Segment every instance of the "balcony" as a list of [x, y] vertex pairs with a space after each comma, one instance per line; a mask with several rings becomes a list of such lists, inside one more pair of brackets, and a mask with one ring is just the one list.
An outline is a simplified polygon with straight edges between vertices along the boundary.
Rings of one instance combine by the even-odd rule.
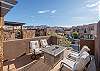
[[[60, 66], [61, 62], [60, 60], [52, 69], [49, 64], [45, 63], [44, 62], [44, 55], [37, 55], [36, 59], [33, 59], [31, 58], [32, 54], [30, 53], [29, 42], [33, 40], [47, 39], [49, 44], [54, 44], [58, 45], [61, 43], [57, 43], [57, 39], [56, 42], [53, 38], [53, 42], [51, 42], [52, 38], [49, 36], [42, 36], [38, 37], [24, 39], [11, 40], [2, 42], [4, 43], [4, 65], [3, 67], [4, 71], [9, 71], [7, 70], [12, 71], [58, 71], [60, 70]], [[65, 50], [63, 54], [64, 58], [66, 58], [71, 51], [71, 48], [69, 48]], [[95, 63], [93, 60], [92, 63]], [[59, 37], [58, 39], [60, 39]]]

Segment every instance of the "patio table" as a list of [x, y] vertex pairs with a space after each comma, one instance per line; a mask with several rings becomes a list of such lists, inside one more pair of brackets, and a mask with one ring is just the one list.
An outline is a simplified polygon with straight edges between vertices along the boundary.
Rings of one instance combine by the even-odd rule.
[[65, 47], [57, 45], [53, 45], [48, 47], [42, 48], [42, 50], [44, 53], [44, 63], [46, 63], [52, 67], [54, 67], [59, 61], [63, 59], [63, 55], [64, 51], [67, 47]]

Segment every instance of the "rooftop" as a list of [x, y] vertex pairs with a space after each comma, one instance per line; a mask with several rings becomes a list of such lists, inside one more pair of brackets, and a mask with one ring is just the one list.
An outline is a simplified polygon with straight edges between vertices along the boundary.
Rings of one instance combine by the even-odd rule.
[[5, 21], [5, 25], [10, 26], [20, 26], [25, 25], [25, 23], [15, 22]]
[[[8, 71], [8, 69], [11, 71], [59, 71], [61, 63], [62, 58], [58, 63], [57, 61], [57, 63], [52, 69], [50, 64], [49, 66], [49, 64], [45, 62], [46, 60], [45, 61], [45, 56], [44, 54], [40, 55], [37, 55], [35, 59], [33, 58], [32, 60], [32, 55], [35, 56], [30, 52], [29, 43], [29, 42], [33, 40], [37, 40], [40, 41], [40, 39], [47, 39], [49, 44], [56, 43], [55, 42], [53, 39], [55, 38], [51, 39], [51, 41], [49, 35], [48, 37], [46, 36], [40, 36], [42, 37], [38, 37], [27, 39], [22, 39], [6, 41], [3, 43], [5, 44], [4, 47], [4, 55], [5, 59], [8, 59], [8, 61], [4, 61], [4, 71]], [[65, 49], [64, 52], [63, 57], [64, 55], [63, 59], [67, 57], [71, 52], [72, 47], [71, 49]], [[48, 61], [52, 61], [50, 62], [51, 64], [53, 60], [48, 59], [50, 60]], [[95, 64], [94, 60], [93, 62], [92, 60], [92, 64]], [[60, 43], [56, 44], [59, 46]], [[52, 39], [54, 41], [51, 43]], [[57, 51], [59, 51], [58, 48]], [[50, 48], [49, 46], [48, 49]], [[50, 51], [49, 54], [51, 51], [50, 49]], [[58, 58], [57, 56], [56, 58]], [[20, 44], [22, 45], [19, 45]]]

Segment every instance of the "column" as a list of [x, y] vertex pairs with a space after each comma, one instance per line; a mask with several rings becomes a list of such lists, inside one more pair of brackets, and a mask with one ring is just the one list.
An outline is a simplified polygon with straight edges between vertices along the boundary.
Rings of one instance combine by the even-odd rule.
[[95, 52], [96, 64], [97, 68], [100, 68], [100, 20], [97, 25], [97, 35], [95, 43]]
[[3, 37], [4, 39], [3, 34], [3, 30], [4, 18], [2, 17], [0, 17], [0, 71], [3, 71]]

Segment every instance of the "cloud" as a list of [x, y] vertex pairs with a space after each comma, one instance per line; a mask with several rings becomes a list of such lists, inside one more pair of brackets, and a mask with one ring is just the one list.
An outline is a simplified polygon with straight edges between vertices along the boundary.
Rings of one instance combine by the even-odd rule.
[[76, 22], [76, 23], [84, 21], [82, 22], [89, 22], [90, 20], [95, 21], [97, 21], [97, 16], [95, 16], [91, 15], [93, 16], [88, 16], [76, 17], [72, 17], [72, 22]]
[[98, 14], [99, 9], [100, 1], [96, 0], [91, 0], [93, 1], [88, 1], [88, 3], [86, 5], [87, 10], [93, 12], [93, 14], [96, 13], [94, 14]]
[[45, 10], [41, 11], [38, 11], [38, 13], [42, 14], [43, 13], [47, 13], [51, 11], [49, 10]]
[[38, 11], [39, 14], [48, 13], [56, 13], [56, 10], [50, 10], [52, 11], [48, 10], [41, 10], [43, 11]]
[[95, 12], [95, 13], [99, 11], [99, 8], [97, 7], [95, 8], [90, 9], [90, 11]]
[[56, 11], [57, 10], [52, 10], [51, 13], [55, 13]]
[[85, 3], [94, 3], [98, 1], [99, 0], [86, 0]]
[[81, 19], [84, 19], [84, 17], [80, 17], [76, 16], [78, 17], [72, 17], [72, 19], [79, 19], [77, 20]]
[[97, 2], [96, 2], [92, 4], [87, 4], [86, 7], [90, 8], [98, 6], [100, 3], [100, 1], [99, 1]]
[[87, 3], [86, 7], [91, 8], [91, 7], [95, 7], [97, 5], [95, 4], [90, 4], [92, 5], [88, 4]]

